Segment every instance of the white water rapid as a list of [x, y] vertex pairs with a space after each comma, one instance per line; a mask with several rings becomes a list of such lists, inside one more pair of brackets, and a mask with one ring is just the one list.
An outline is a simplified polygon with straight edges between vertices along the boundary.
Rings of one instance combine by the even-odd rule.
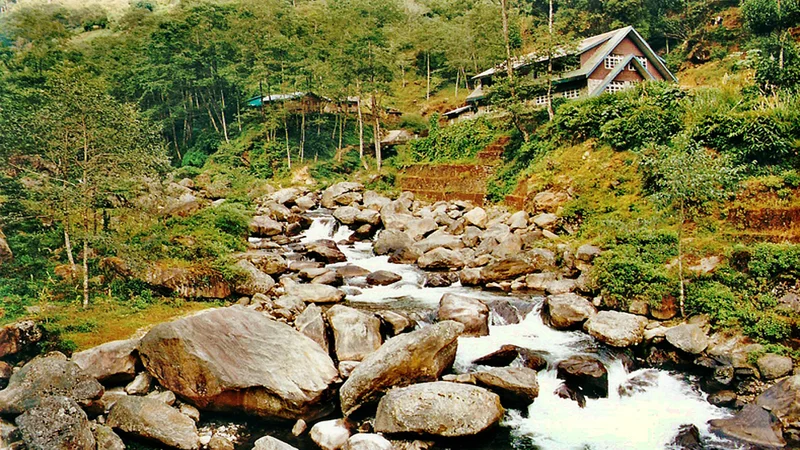
[[[730, 411], [707, 403], [704, 394], [691, 385], [685, 375], [656, 370], [655, 383], [630, 396], [620, 397], [617, 387], [643, 371], [628, 373], [620, 360], [585, 333], [557, 331], [544, 324], [539, 313], [543, 297], [513, 296], [463, 287], [459, 283], [443, 288], [423, 288], [424, 273], [413, 266], [388, 263], [388, 256], [374, 256], [370, 242], [358, 242], [354, 244], [339, 246], [348, 258], [348, 262], [332, 265], [354, 264], [371, 271], [386, 270], [402, 275], [402, 281], [389, 286], [364, 287], [365, 283], [359, 283], [360, 295], [348, 295], [347, 300], [352, 306], [384, 307], [388, 309], [400, 304], [404, 309], [415, 308], [422, 312], [437, 310], [440, 297], [449, 292], [480, 298], [488, 303], [502, 299], [534, 303], [533, 309], [520, 324], [490, 326], [490, 336], [475, 338], [460, 338], [454, 370], [459, 373], [487, 369], [470, 363], [508, 343], [545, 353], [549, 368], [538, 372], [539, 396], [526, 412], [510, 410], [501, 424], [514, 436], [511, 448], [551, 450], [651, 450], [666, 449], [682, 424], [695, 424], [699, 430], [704, 443], [716, 449], [735, 449], [739, 447], [715, 437], [708, 432], [707, 420], [731, 416]], [[556, 396], [554, 392], [561, 382], [556, 378], [555, 363], [576, 354], [593, 354], [604, 362], [608, 370], [609, 396], [604, 399], [587, 399], [585, 408], [580, 408], [576, 402]], [[343, 240], [353, 233], [344, 226], [337, 227], [335, 219], [326, 214], [319, 214], [302, 238], [303, 242], [325, 239]]]

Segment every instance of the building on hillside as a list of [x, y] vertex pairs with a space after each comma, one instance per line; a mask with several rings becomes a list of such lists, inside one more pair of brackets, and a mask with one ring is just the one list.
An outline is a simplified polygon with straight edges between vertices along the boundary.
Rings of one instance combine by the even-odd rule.
[[262, 96], [257, 96], [246, 101], [248, 106], [258, 108], [269, 105], [281, 103], [286, 103], [287, 109], [292, 112], [299, 112], [302, 110], [309, 112], [320, 111], [324, 104], [330, 103], [330, 100], [311, 92], [306, 92], [299, 91], [288, 93], [270, 94]]
[[[645, 81], [668, 81], [677, 82], [677, 78], [673, 75], [664, 62], [633, 27], [629, 26], [584, 39], [571, 51], [560, 50], [553, 59], [554, 72], [553, 91], [550, 99], [547, 95], [541, 95], [529, 100], [540, 106], [546, 106], [555, 96], [570, 99], [595, 96], [605, 92], [618, 92]], [[464, 111], [485, 111], [487, 92], [498, 76], [506, 76], [507, 70], [504, 63], [473, 76], [476, 86], [466, 100], [468, 105], [474, 105], [473, 109]], [[516, 76], [541, 79], [547, 76], [548, 58], [530, 54], [511, 61]], [[452, 120], [459, 117], [455, 110], [444, 114]]]
[[381, 146], [386, 147], [391, 147], [406, 144], [412, 140], [417, 138], [415, 135], [408, 131], [403, 129], [396, 130], [390, 130], [381, 140]]

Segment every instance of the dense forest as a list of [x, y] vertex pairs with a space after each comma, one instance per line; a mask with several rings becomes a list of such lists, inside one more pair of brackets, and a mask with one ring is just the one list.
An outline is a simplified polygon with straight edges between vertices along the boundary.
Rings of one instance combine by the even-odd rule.
[[[797, 289], [800, 250], [797, 245], [761, 242], [787, 240], [784, 232], [738, 229], [727, 220], [733, 209], [771, 202], [783, 208], [798, 207], [800, 120], [800, 64], [797, 39], [800, 5], [796, 0], [629, 0], [607, 1], [583, 0], [241, 0], [233, 1], [132, 2], [122, 7], [5, 2], [0, 17], [0, 226], [16, 256], [0, 269], [1, 322], [41, 313], [56, 333], [96, 332], [105, 319], [148, 311], [150, 319], [131, 319], [133, 329], [174, 309], [195, 308], [173, 297], [162, 297], [139, 277], [108, 277], [109, 266], [119, 262], [140, 273], [151, 260], [198, 266], [231, 280], [239, 276], [228, 257], [246, 246], [247, 223], [266, 184], [324, 186], [347, 177], [365, 180], [369, 188], [392, 191], [397, 173], [410, 165], [469, 161], [496, 138], [506, 135], [511, 141], [487, 187], [488, 198], [499, 203], [525, 181], [530, 191], [560, 188], [576, 193], [560, 212], [574, 241], [600, 243], [612, 251], [605, 253], [594, 280], [608, 301], [657, 300], [674, 293], [690, 311], [710, 313], [720, 325], [744, 326], [749, 334], [769, 342], [784, 342], [797, 333], [796, 314], [772, 311], [782, 295]], [[439, 113], [461, 105], [474, 86], [473, 75], [515, 56], [567, 47], [586, 37], [628, 25], [634, 26], [682, 80], [680, 85], [655, 84], [574, 102], [553, 101], [552, 113], [532, 107], [525, 100], [546, 88], [542, 81], [498, 83], [489, 100], [502, 114], [446, 126]], [[180, 197], [174, 182], [188, 179], [224, 206], [171, 215], [165, 198]], [[696, 259], [714, 253], [728, 256], [725, 269], [691, 279], [669, 262], [684, 252]], [[380, 140], [386, 128], [402, 128], [424, 137], [406, 146], [381, 150]], [[290, 108], [290, 102], [252, 100], [308, 92], [326, 101]], [[592, 151], [609, 172], [577, 167], [573, 156]]]

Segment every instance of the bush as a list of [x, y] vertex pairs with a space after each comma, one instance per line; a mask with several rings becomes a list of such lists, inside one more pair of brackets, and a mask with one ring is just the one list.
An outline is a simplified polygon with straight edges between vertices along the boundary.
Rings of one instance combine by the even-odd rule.
[[189, 150], [184, 156], [182, 160], [182, 166], [187, 167], [202, 168], [206, 162], [208, 158], [207, 154], [197, 150]]
[[498, 131], [492, 122], [484, 118], [460, 122], [442, 129], [438, 124], [439, 115], [434, 115], [430, 120], [430, 133], [428, 137], [411, 142], [409, 146], [410, 153], [416, 162], [442, 162], [463, 160], [475, 157], [479, 151], [483, 149], [497, 138]]
[[765, 165], [786, 163], [789, 158], [796, 155], [795, 145], [791, 136], [791, 125], [783, 121], [769, 111], [748, 111], [744, 112], [718, 113], [707, 117], [694, 127], [692, 138], [701, 144], [730, 155], [734, 162], [741, 164]]
[[751, 275], [759, 280], [764, 282], [775, 281], [796, 281], [800, 276], [800, 245], [788, 245], [765, 243], [755, 245], [748, 266]]

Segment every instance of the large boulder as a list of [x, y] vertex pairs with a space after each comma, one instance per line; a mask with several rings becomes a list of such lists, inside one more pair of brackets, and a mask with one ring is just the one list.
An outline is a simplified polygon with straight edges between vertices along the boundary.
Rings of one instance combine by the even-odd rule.
[[299, 189], [291, 187], [287, 188], [281, 189], [272, 194], [270, 198], [277, 203], [282, 205], [295, 203], [302, 193]]
[[563, 380], [568, 387], [583, 394], [586, 398], [606, 398], [608, 395], [608, 372], [604, 365], [598, 360], [590, 356], [580, 355], [576, 355], [558, 363], [557, 368], [557, 377]]
[[668, 342], [678, 349], [691, 354], [700, 354], [708, 347], [708, 337], [701, 327], [696, 324], [691, 324], [685, 323], [668, 329], [665, 333], [665, 337]]
[[786, 429], [800, 429], [800, 375], [794, 375], [778, 382], [754, 399], [756, 404], [768, 410], [777, 417]]
[[757, 359], [757, 366], [762, 377], [769, 380], [780, 378], [785, 376], [791, 373], [793, 368], [793, 361], [791, 357], [768, 353], [762, 356]]
[[352, 206], [344, 206], [336, 209], [333, 213], [333, 217], [343, 224], [347, 225], [351, 225], [355, 223], [358, 215], [361, 211], [357, 208]]
[[96, 442], [86, 414], [74, 400], [63, 396], [50, 396], [41, 401], [39, 405], [30, 409], [16, 418], [16, 423], [28, 450], [95, 450]]
[[259, 416], [289, 419], [312, 418], [319, 415], [331, 393], [330, 385], [336, 381], [338, 373], [327, 353], [316, 343], [289, 326], [270, 319], [258, 312], [237, 306], [212, 310], [156, 326], [142, 338], [139, 349], [141, 359], [147, 369], [161, 385], [204, 410], [242, 412]]
[[347, 261], [347, 258], [334, 241], [327, 239], [320, 239], [306, 244], [306, 253], [312, 258], [318, 261], [328, 264], [343, 262]]
[[466, 265], [463, 256], [459, 252], [440, 247], [429, 251], [424, 254], [418, 259], [417, 263], [420, 268], [427, 270], [440, 270], [461, 269]]
[[6, 325], [0, 328], [0, 358], [18, 353], [26, 350], [41, 340], [43, 336], [42, 330], [37, 323], [31, 320], [26, 320]]
[[475, 435], [490, 428], [499, 422], [504, 413], [499, 396], [483, 388], [470, 385], [446, 382], [430, 382], [392, 390], [380, 400], [374, 426], [377, 432], [392, 434], [407, 434], [430, 435], [446, 437], [458, 437]]
[[271, 436], [265, 436], [256, 440], [256, 441], [252, 450], [298, 450], [297, 448], [290, 445]]
[[418, 241], [438, 229], [438, 225], [435, 220], [428, 218], [422, 218], [418, 219], [414, 219], [409, 221], [406, 225], [405, 233], [409, 235], [413, 240]]
[[360, 193], [365, 188], [360, 183], [352, 182], [340, 182], [329, 187], [323, 192], [321, 200], [321, 206], [325, 208], [332, 209], [339, 205], [348, 205], [354, 201], [359, 201], [364, 197], [360, 194], [357, 196], [351, 194]]
[[760, 406], [748, 403], [741, 411], [731, 418], [710, 420], [709, 424], [712, 431], [725, 437], [732, 438], [751, 444], [768, 448], [783, 448], [786, 444], [779, 420], [772, 414]]
[[441, 247], [453, 250], [464, 248], [464, 244], [461, 237], [442, 231], [436, 231], [423, 239], [413, 244], [413, 248], [423, 254], [433, 249]]
[[452, 320], [462, 323], [464, 326], [463, 336], [485, 336], [489, 335], [489, 309], [482, 301], [469, 297], [448, 293], [442, 296], [439, 303], [438, 315], [439, 321]]
[[464, 329], [462, 324], [452, 321], [445, 321], [415, 331], [397, 336], [388, 340], [376, 351], [363, 360], [355, 369], [340, 390], [341, 407], [344, 414], [349, 416], [363, 405], [374, 402], [380, 398], [384, 392], [394, 387], [400, 387], [419, 382], [437, 380], [444, 371], [450, 368], [454, 362], [458, 343], [457, 339]]
[[515, 234], [508, 234], [504, 239], [500, 240], [497, 246], [493, 249], [491, 253], [495, 258], [501, 259], [511, 258], [519, 255], [522, 250], [523, 244], [522, 239]]
[[286, 289], [287, 293], [298, 297], [307, 303], [336, 303], [342, 301], [346, 296], [345, 292], [332, 286], [321, 284], [296, 284]]
[[360, 361], [378, 349], [382, 343], [382, 338], [380, 330], [381, 322], [379, 318], [374, 315], [341, 305], [335, 305], [326, 312], [327, 316], [333, 331], [336, 356], [339, 361]]
[[645, 328], [648, 324], [648, 320], [641, 316], [614, 311], [601, 311], [591, 318], [584, 324], [584, 328], [587, 332], [598, 340], [608, 345], [616, 347], [626, 347], [639, 344], [643, 338]]
[[109, 382], [113, 383], [133, 380], [136, 375], [136, 368], [139, 361], [137, 347], [140, 339], [130, 339], [109, 342], [87, 350], [73, 354], [72, 361], [80, 367], [85, 373], [101, 382]]
[[490, 264], [482, 268], [480, 272], [482, 279], [487, 282], [495, 282], [513, 279], [523, 275], [527, 275], [536, 271], [536, 267], [519, 258], [510, 258], [495, 262]]
[[351, 435], [349, 428], [343, 419], [321, 421], [317, 423], [311, 428], [309, 433], [311, 440], [322, 450], [339, 450], [344, 447]]
[[269, 237], [277, 235], [283, 232], [283, 227], [281, 223], [273, 219], [268, 215], [260, 215], [252, 218], [249, 227], [251, 235], [258, 237]]
[[398, 250], [412, 246], [415, 242], [406, 233], [396, 230], [387, 230], [380, 231], [373, 245], [373, 250], [376, 255], [382, 255], [391, 254]]
[[76, 364], [67, 360], [65, 355], [58, 353], [51, 353], [44, 357], [38, 357], [28, 363], [10, 377], [8, 387], [0, 392], [0, 415], [9, 415], [20, 414], [31, 408], [38, 406], [46, 396], [53, 395], [68, 397], [82, 404], [87, 404], [103, 395], [104, 390], [101, 384], [95, 379], [87, 374]]
[[377, 270], [379, 271], [372, 272], [367, 275], [366, 280], [369, 285], [374, 285], [383, 286], [390, 285], [397, 282], [402, 280], [402, 276], [392, 272], [385, 270]]
[[258, 293], [267, 294], [272, 289], [275, 284], [274, 279], [269, 275], [263, 272], [250, 261], [244, 259], [236, 262], [236, 267], [242, 270], [245, 276], [244, 280], [235, 286], [234, 290], [237, 294], [251, 296]]
[[597, 310], [589, 300], [576, 294], [570, 293], [564, 294], [552, 295], [547, 298], [544, 304], [544, 312], [549, 317], [549, 321], [552, 326], [557, 329], [561, 329], [580, 328], [584, 322], [596, 314]]
[[465, 220], [468, 225], [472, 225], [482, 229], [486, 228], [488, 221], [488, 214], [484, 209], [480, 207], [476, 207], [468, 212], [463, 216]]
[[159, 442], [168, 447], [183, 450], [197, 450], [200, 446], [200, 439], [194, 420], [161, 401], [146, 397], [127, 396], [119, 399], [109, 413], [107, 420], [107, 425], [124, 433], [142, 438]]
[[503, 367], [475, 373], [474, 376], [478, 385], [482, 386], [499, 395], [503, 405], [509, 408], [519, 409], [523, 409], [532, 403], [538, 395], [539, 389], [536, 370], [525, 367]]
[[350, 437], [344, 446], [342, 450], [395, 450], [394, 445], [387, 439], [379, 434], [365, 433], [359, 433]]

